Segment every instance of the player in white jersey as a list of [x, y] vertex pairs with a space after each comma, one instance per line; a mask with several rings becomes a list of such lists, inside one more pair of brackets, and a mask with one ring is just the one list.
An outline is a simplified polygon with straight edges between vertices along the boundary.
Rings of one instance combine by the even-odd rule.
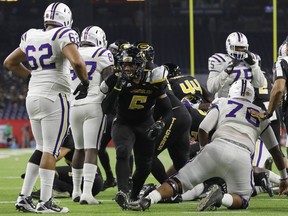
[[[288, 180], [284, 162], [281, 155], [277, 141], [268, 120], [260, 121], [250, 115], [249, 110], [261, 110], [261, 108], [251, 103], [254, 97], [254, 90], [250, 82], [246, 80], [241, 79], [233, 83], [229, 91], [230, 98], [218, 98], [213, 101], [208, 113], [202, 122], [199, 129], [199, 140], [202, 150], [175, 175], [166, 180], [162, 185], [145, 197], [136, 202], [131, 202], [128, 209], [135, 210], [144, 210], [148, 209], [150, 205], [156, 203], [160, 200], [191, 189], [198, 184], [208, 179], [216, 176], [222, 178], [226, 181], [228, 193], [223, 194], [218, 185], [213, 185], [211, 190], [207, 196], [201, 200], [197, 208], [198, 211], [208, 210], [222, 205], [230, 209], [247, 209], [253, 188], [253, 180], [251, 160], [251, 155], [254, 151], [254, 146], [258, 136], [260, 135], [274, 159], [281, 176], [280, 183], [280, 194], [288, 194]], [[216, 129], [209, 144], [208, 145], [209, 133], [212, 129]]]
[[[70, 117], [71, 127], [75, 144], [75, 151], [72, 162], [73, 191], [72, 196], [73, 201], [78, 202], [80, 199], [80, 204], [100, 204], [92, 195], [92, 189], [96, 172], [97, 172], [97, 158], [99, 143], [102, 136], [104, 125], [104, 117], [101, 106], [104, 95], [99, 89], [100, 84], [107, 76], [113, 72], [114, 59], [112, 53], [106, 49], [107, 44], [105, 32], [99, 26], [88, 26], [82, 31], [81, 44], [79, 51], [84, 61], [85, 61], [88, 72], [88, 78], [90, 82], [87, 98], [80, 100], [71, 99], [71, 115]], [[73, 69], [71, 72], [72, 82], [72, 89], [76, 88], [79, 81]], [[82, 175], [84, 176], [83, 192], [81, 195], [81, 189]]]
[[255, 54], [248, 51], [249, 46], [248, 41], [246, 37], [243, 33], [237, 32], [233, 32], [227, 37], [226, 42], [226, 48], [227, 54], [220, 53], [216, 53], [208, 58], [208, 64], [209, 74], [207, 82], [207, 87], [208, 91], [217, 97], [227, 97], [231, 84], [239, 79], [246, 79], [250, 81], [254, 87], [259, 88], [264, 86], [265, 79], [264, 75], [259, 66], [258, 61]]
[[[78, 51], [78, 46], [79, 38], [77, 33], [70, 28], [72, 24], [72, 13], [68, 6], [62, 3], [56, 2], [49, 5], [44, 12], [44, 29], [31, 29], [22, 35], [20, 46], [13, 51], [4, 61], [4, 66], [14, 73], [27, 79], [31, 77], [26, 100], [26, 105], [36, 143], [36, 150], [32, 155], [27, 165], [26, 172], [26, 176], [16, 204], [16, 209], [21, 211], [43, 213], [65, 213], [69, 211], [67, 207], [61, 208], [52, 202], [52, 189], [55, 171], [56, 160], [59, 155], [60, 147], [67, 133], [69, 122], [69, 101], [71, 89], [70, 84], [70, 72], [69, 68], [71, 64], [75, 71], [81, 82], [76, 89], [74, 94], [78, 94], [77, 99], [86, 98], [89, 83], [85, 64]], [[36, 207], [34, 204], [31, 197], [31, 192], [39, 174], [40, 175], [41, 189], [40, 199]], [[28, 61], [31, 70], [25, 67], [21, 62]]]

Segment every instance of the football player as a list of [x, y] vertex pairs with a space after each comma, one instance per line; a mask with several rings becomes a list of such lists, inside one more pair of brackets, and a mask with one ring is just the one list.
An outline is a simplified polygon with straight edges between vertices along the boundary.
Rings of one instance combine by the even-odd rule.
[[[106, 114], [106, 125], [100, 144], [100, 148], [98, 153], [99, 157], [99, 159], [105, 171], [106, 175], [106, 179], [104, 182], [103, 190], [105, 190], [110, 187], [113, 187], [117, 185], [117, 183], [115, 179], [111, 168], [109, 155], [106, 149], [108, 144], [111, 140], [111, 129], [113, 120], [115, 116], [115, 109], [113, 112], [109, 113]], [[112, 43], [108, 46], [108, 50], [110, 50], [113, 55], [114, 59], [114, 67], [113, 71], [115, 72], [119, 71], [119, 69], [118, 60], [121, 55], [122, 51], [130, 46], [130, 44], [127, 40], [119, 39]], [[130, 187], [129, 186], [130, 189], [132, 184], [132, 180], [133, 160], [133, 155], [131, 155], [130, 160], [130, 176], [129, 181]]]
[[[20, 193], [16, 203], [16, 209], [21, 211], [43, 213], [66, 213], [70, 210], [65, 207], [60, 207], [52, 202], [52, 189], [55, 173], [56, 159], [59, 155], [61, 144], [67, 133], [69, 124], [69, 101], [71, 90], [69, 76], [70, 72], [69, 68], [71, 64], [81, 83], [80, 83], [73, 94], [77, 94], [76, 100], [86, 98], [89, 85], [89, 81], [85, 64], [78, 51], [79, 36], [71, 27], [73, 22], [70, 8], [62, 3], [56, 2], [49, 5], [44, 12], [44, 29], [31, 29], [22, 35], [20, 45], [4, 60], [4, 66], [17, 75], [27, 78], [31, 76], [26, 101], [27, 110], [36, 142], [36, 150], [32, 155], [27, 165], [26, 172], [26, 176]], [[31, 198], [31, 192], [39, 174], [40, 175], [41, 189], [40, 200], [36, 207]], [[21, 63], [26, 61], [29, 63], [30, 70]]]
[[[81, 38], [81, 45], [79, 49], [81, 56], [85, 62], [88, 70], [88, 78], [90, 82], [90, 86], [88, 90], [88, 96], [82, 100], [76, 100], [77, 96], [71, 100], [71, 115], [70, 117], [71, 127], [75, 144], [75, 151], [72, 162], [73, 191], [72, 200], [81, 204], [99, 204], [98, 200], [93, 197], [92, 190], [94, 180], [97, 169], [97, 154], [105, 123], [105, 119], [102, 110], [101, 105], [104, 95], [100, 90], [100, 83], [113, 72], [114, 59], [112, 53], [106, 49], [107, 45], [106, 34], [99, 26], [88, 26], [82, 31]], [[71, 70], [72, 90], [77, 88], [78, 79], [73, 69]], [[83, 192], [81, 194], [81, 189], [82, 175], [84, 178]]]
[[229, 87], [230, 89], [231, 84], [239, 79], [246, 79], [250, 81], [253, 86], [257, 88], [261, 88], [264, 86], [265, 78], [263, 72], [262, 72], [255, 54], [248, 50], [249, 46], [248, 41], [246, 37], [243, 33], [239, 32], [233, 32], [227, 37], [226, 42], [226, 48], [227, 54], [220, 53], [216, 53], [208, 58], [208, 64], [209, 74], [207, 82], [207, 88], [209, 92], [213, 94], [215, 98], [218, 97], [228, 97]]
[[[166, 89], [166, 93], [171, 103], [173, 111], [173, 114], [171, 123], [165, 126], [162, 132], [159, 136], [155, 141], [155, 150], [151, 173], [152, 173], [159, 183], [163, 183], [168, 177], [173, 174], [185, 165], [185, 164], [189, 159], [189, 134], [191, 122], [191, 118], [186, 108], [181, 102], [174, 94], [170, 87]], [[138, 42], [134, 44], [143, 51], [147, 60], [145, 68], [145, 73], [150, 73], [157, 66], [154, 62], [155, 51], [153, 47], [146, 42]], [[159, 154], [165, 150], [167, 149], [172, 160], [174, 169], [170, 169], [167, 174], [162, 163], [158, 158]], [[154, 111], [154, 119], [159, 119], [161, 116], [156, 108]]]
[[[254, 89], [250, 82], [244, 79], [240, 79], [233, 83], [229, 91], [229, 98], [218, 98], [213, 101], [207, 115], [199, 127], [199, 140], [202, 149], [193, 160], [189, 161], [177, 174], [171, 177], [164, 183], [146, 197], [134, 202], [129, 203], [128, 209], [134, 210], [143, 211], [149, 208], [151, 204], [155, 204], [164, 198], [170, 197], [178, 193], [182, 193], [194, 187], [205, 180], [215, 176], [223, 178], [227, 184], [227, 189], [228, 193], [223, 194], [218, 185], [213, 185], [208, 195], [200, 201], [197, 207], [197, 211], [213, 210], [218, 208], [222, 205], [230, 209], [245, 209], [248, 207], [253, 185], [251, 182], [252, 176], [251, 154], [253, 154], [257, 138], [260, 135], [273, 158], [281, 176], [279, 190], [280, 194], [288, 194], [288, 180], [284, 162], [276, 138], [268, 120], [261, 121], [251, 116], [249, 110], [255, 110], [259, 112], [261, 108], [251, 103], [254, 97]], [[209, 131], [216, 129], [211, 141], [208, 145]], [[237, 151], [237, 157], [234, 156]]]
[[[126, 209], [129, 197], [128, 194], [128, 182], [130, 169], [129, 166], [129, 159], [133, 149], [136, 168], [133, 177], [133, 185], [130, 198], [135, 201], [143, 185], [151, 170], [153, 155], [155, 146], [154, 142], [161, 133], [165, 126], [170, 124], [172, 116], [172, 109], [170, 101], [165, 92], [167, 85], [166, 81], [167, 71], [163, 65], [155, 68], [150, 72], [144, 73], [146, 62], [145, 54], [138, 47], [132, 46], [122, 52], [119, 62], [121, 71], [112, 75], [101, 84], [101, 89], [104, 93], [108, 93], [106, 97], [102, 102], [102, 106], [104, 113], [108, 113], [116, 107], [116, 117], [112, 127], [112, 139], [116, 148], [116, 170], [118, 190], [115, 200], [122, 209]], [[154, 121], [151, 108], [154, 106], [161, 114], [161, 118]]]

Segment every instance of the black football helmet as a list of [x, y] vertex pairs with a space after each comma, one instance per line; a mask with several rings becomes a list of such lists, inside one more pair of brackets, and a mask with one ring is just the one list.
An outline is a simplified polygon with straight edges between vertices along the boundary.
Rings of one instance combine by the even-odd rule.
[[132, 45], [126, 40], [122, 39], [119, 39], [115, 41], [108, 46], [108, 50], [110, 50], [113, 56], [115, 61], [115, 65], [117, 64], [120, 56], [123, 50], [127, 48]]
[[153, 47], [153, 46], [150, 45], [146, 42], [137, 42], [133, 44], [135, 45], [135, 46], [143, 51], [148, 62], [153, 62], [154, 60], [155, 55], [155, 51]]
[[181, 70], [179, 66], [173, 63], [165, 63], [164, 66], [166, 67], [168, 71], [168, 75], [167, 77], [169, 78], [181, 75]]
[[132, 73], [127, 74], [130, 78], [135, 79], [142, 77], [143, 71], [144, 71], [147, 60], [143, 51], [140, 49], [134, 46], [130, 46], [129, 48], [123, 50], [119, 59], [119, 64], [122, 71], [124, 71], [125, 65], [125, 64], [130, 63], [134, 65], [136, 65], [136, 70]]

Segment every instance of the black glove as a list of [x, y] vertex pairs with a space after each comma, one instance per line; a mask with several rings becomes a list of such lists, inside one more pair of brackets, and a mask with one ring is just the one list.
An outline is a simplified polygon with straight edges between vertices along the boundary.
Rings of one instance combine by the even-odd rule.
[[255, 63], [255, 61], [254, 60], [251, 52], [247, 50], [246, 52], [248, 56], [248, 57], [243, 60], [248, 63], [250, 65], [254, 65]]
[[229, 75], [231, 74], [235, 66], [239, 64], [239, 61], [235, 60], [231, 60], [233, 61], [229, 62], [227, 67], [224, 71]]
[[79, 94], [74, 98], [77, 100], [82, 99], [86, 97], [88, 93], [89, 81], [90, 80], [85, 80], [79, 84], [73, 93], [73, 95], [76, 95], [79, 91]]
[[288, 73], [288, 64], [286, 60], [282, 59], [280, 63], [283, 73], [286, 74]]
[[129, 76], [125, 73], [119, 72], [119, 74], [115, 87], [117, 90], [121, 90], [122, 88], [126, 86], [129, 80]]
[[154, 125], [152, 125], [147, 129], [148, 135], [147, 135], [150, 140], [155, 140], [161, 133], [165, 125], [163, 121], [157, 121], [152, 124]]

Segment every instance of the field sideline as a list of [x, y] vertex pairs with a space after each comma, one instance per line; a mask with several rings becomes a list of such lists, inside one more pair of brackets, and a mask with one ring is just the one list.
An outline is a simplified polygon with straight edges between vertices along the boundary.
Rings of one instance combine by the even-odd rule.
[[[97, 195], [98, 200], [102, 201], [102, 205], [81, 205], [74, 203], [68, 198], [57, 199], [60, 203], [61, 206], [65, 206], [69, 208], [71, 212], [67, 215], [80, 216], [93, 216], [97, 215], [118, 216], [135, 215], [164, 216], [203, 215], [219, 215], [223, 216], [230, 215], [272, 215], [287, 215], [288, 211], [288, 198], [275, 195], [271, 198], [266, 194], [262, 194], [252, 198], [249, 209], [245, 210], [230, 211], [223, 207], [214, 212], [196, 212], [196, 208], [198, 201], [179, 203], [181, 204], [159, 204], [151, 206], [149, 210], [144, 212], [122, 211], [118, 205], [112, 200], [117, 190], [116, 188], [111, 188]], [[0, 215], [9, 215], [9, 216], [22, 214], [29, 215], [35, 215], [33, 214], [16, 212], [14, 204], [22, 185], [22, 180], [20, 176], [25, 170], [27, 161], [33, 149], [0, 149], [0, 165], [1, 169], [0, 174]], [[115, 151], [112, 147], [108, 149], [111, 156], [111, 161], [113, 168], [115, 165]], [[161, 156], [161, 160], [167, 165], [171, 163], [166, 151]], [[149, 176], [147, 183], [156, 182], [152, 176]], [[65, 162], [59, 162], [59, 165], [63, 164]], [[37, 186], [39, 189], [39, 180]], [[101, 166], [99, 167], [103, 170]]]

